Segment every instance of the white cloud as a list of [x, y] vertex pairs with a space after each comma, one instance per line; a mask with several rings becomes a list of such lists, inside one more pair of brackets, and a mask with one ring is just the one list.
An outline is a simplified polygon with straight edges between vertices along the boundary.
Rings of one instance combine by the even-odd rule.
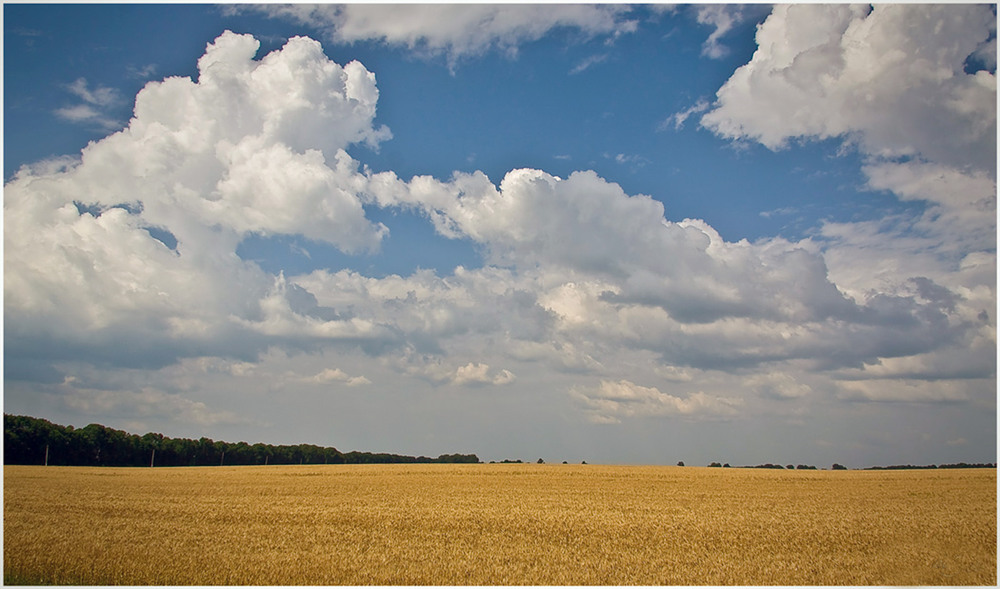
[[[407, 184], [380, 185], [375, 197], [386, 203], [410, 203], [423, 209], [443, 235], [469, 237], [485, 245], [490, 263], [525, 269], [537, 265], [549, 272], [563, 270], [615, 283], [600, 295], [610, 301], [661, 305], [681, 322], [705, 322], [728, 316], [759, 316], [800, 320], [836, 315], [845, 318], [856, 311], [828, 280], [822, 258], [797, 245], [776, 241], [754, 245], [746, 242], [727, 243], [708, 224], [693, 219], [674, 224], [664, 219], [663, 204], [644, 195], [627, 196], [618, 185], [606, 181], [592, 172], [576, 172], [564, 180], [538, 170], [521, 169], [507, 173], [498, 190], [481, 174], [457, 174], [450, 183], [419, 176]], [[588, 238], [600, 234], [601, 240]]]
[[147, 64], [141, 67], [135, 66], [128, 66], [127, 68], [128, 74], [132, 77], [140, 79], [149, 79], [154, 75], [158, 68], [157, 64]]
[[745, 379], [744, 385], [759, 395], [779, 399], [797, 399], [812, 393], [812, 388], [807, 384], [799, 381], [792, 375], [782, 372], [766, 373], [756, 374]]
[[719, 59], [729, 54], [729, 49], [720, 43], [720, 38], [726, 35], [732, 27], [743, 19], [742, 9], [736, 6], [717, 4], [701, 5], [696, 12], [697, 23], [711, 25], [714, 29], [704, 43], [702, 49], [702, 55], [714, 59]]
[[388, 230], [382, 225], [373, 226], [365, 221], [361, 202], [348, 183], [357, 165], [342, 149], [336, 153], [334, 162], [327, 162], [319, 151], [295, 152], [284, 143], [269, 144], [254, 138], [242, 141], [220, 157], [228, 172], [216, 185], [217, 199], [199, 201], [201, 215], [207, 218], [225, 219], [226, 223], [241, 234], [256, 232], [265, 233], [298, 234], [314, 240], [333, 242], [346, 252], [376, 250]]
[[637, 22], [624, 18], [630, 8], [616, 5], [499, 5], [477, 4], [445, 5], [406, 4], [402, 5], [356, 4], [336, 5], [299, 5], [256, 7], [273, 17], [287, 18], [305, 24], [325, 29], [330, 40], [339, 43], [373, 40], [404, 47], [428, 55], [446, 54], [452, 67], [462, 57], [475, 56], [496, 48], [514, 55], [519, 45], [540, 39], [554, 29], [566, 28], [588, 35], [618, 35], [634, 31]]
[[604, 154], [606, 158], [613, 159], [616, 163], [624, 165], [627, 164], [633, 169], [640, 168], [651, 162], [643, 156], [636, 154], [631, 154], [619, 153], [612, 156], [609, 154]]
[[74, 123], [88, 123], [109, 131], [121, 128], [122, 123], [111, 116], [107, 111], [112, 107], [121, 102], [120, 94], [116, 89], [99, 85], [93, 89], [85, 78], [79, 78], [66, 86], [66, 90], [84, 102], [75, 105], [63, 107], [56, 110], [55, 114], [59, 117]]
[[328, 384], [334, 382], [341, 382], [350, 387], [366, 385], [372, 384], [370, 380], [364, 376], [350, 376], [342, 370], [338, 368], [327, 368], [310, 377], [303, 379], [307, 381], [320, 384]]
[[451, 383], [456, 385], [477, 384], [491, 384], [498, 385], [509, 384], [515, 380], [515, 376], [509, 370], [503, 369], [491, 376], [489, 373], [490, 369], [489, 365], [485, 363], [470, 363], [456, 369], [453, 375], [449, 375]]
[[604, 53], [602, 54], [598, 54], [592, 55], [584, 59], [578, 64], [571, 69], [569, 73], [572, 75], [579, 74], [593, 66], [605, 62], [608, 58], [610, 54]]
[[417, 353], [411, 346], [404, 354], [402, 358], [387, 359], [386, 364], [398, 372], [439, 384], [446, 384], [461, 387], [491, 385], [506, 385], [516, 381], [516, 375], [508, 369], [494, 370], [487, 362], [471, 361], [465, 364], [457, 365], [451, 358], [462, 355], [458, 350], [451, 350], [447, 353], [430, 355]]
[[[277, 299], [294, 295], [255, 265], [241, 261], [234, 251], [247, 233], [292, 233], [331, 243], [348, 252], [376, 249], [387, 229], [366, 219], [356, 187], [365, 180], [344, 148], [355, 142], [375, 144], [389, 136], [385, 129], [372, 127], [378, 93], [373, 75], [356, 61], [342, 67], [328, 60], [317, 42], [297, 37], [259, 61], [253, 59], [259, 45], [251, 36], [226, 33], [209, 45], [199, 63], [199, 79], [175, 78], [149, 83], [136, 98], [134, 115], [127, 128], [86, 147], [77, 161], [23, 168], [5, 187], [5, 314], [9, 333], [45, 340], [75, 341], [85, 349], [101, 350], [100, 341], [114, 342], [168, 362], [184, 348], [249, 353], [262, 341], [237, 335], [247, 329], [266, 337], [303, 335], [321, 339], [370, 339], [379, 329], [364, 320], [306, 317], [303, 309]], [[77, 95], [98, 105], [111, 100], [112, 93], [80, 82], [74, 86]], [[177, 241], [173, 249], [154, 237], [149, 228], [169, 233]]]
[[58, 116], [73, 122], [78, 122], [96, 119], [101, 115], [94, 108], [89, 105], [83, 104], [70, 107], [60, 108], [55, 111]]
[[725, 138], [757, 140], [773, 150], [785, 147], [790, 139], [844, 137], [872, 157], [916, 157], [957, 169], [993, 170], [996, 158], [996, 76], [986, 71], [965, 74], [965, 62], [988, 37], [995, 18], [987, 5], [888, 5], [864, 6], [830, 5], [778, 5], [757, 31], [758, 48], [750, 62], [739, 68], [718, 92], [715, 108], [700, 119], [703, 125]]
[[867, 164], [863, 168], [870, 189], [891, 191], [904, 201], [923, 201], [927, 207], [923, 213], [905, 221], [912, 228], [912, 234], [922, 236], [925, 244], [923, 249], [953, 260], [972, 252], [992, 252], [996, 246], [996, 193], [995, 170], [959, 169], [945, 165], [921, 161], [893, 162], [878, 161]]
[[101, 86], [91, 89], [85, 78], [79, 78], [66, 87], [69, 91], [83, 100], [87, 103], [98, 106], [108, 106], [120, 100], [119, 92], [113, 88]]
[[659, 130], [664, 130], [668, 128], [672, 125], [675, 130], [681, 129], [688, 118], [695, 114], [701, 113], [709, 109], [710, 103], [702, 97], [695, 104], [688, 108], [677, 112], [670, 116], [659, 125]]
[[611, 381], [603, 380], [597, 388], [576, 387], [571, 390], [571, 395], [584, 406], [589, 418], [596, 423], [618, 423], [623, 418], [648, 417], [681, 416], [693, 418], [715, 418], [735, 415], [743, 403], [742, 399], [731, 397], [721, 397], [708, 395], [700, 391], [692, 393], [683, 398], [664, 393], [654, 387], [644, 387], [627, 380]]

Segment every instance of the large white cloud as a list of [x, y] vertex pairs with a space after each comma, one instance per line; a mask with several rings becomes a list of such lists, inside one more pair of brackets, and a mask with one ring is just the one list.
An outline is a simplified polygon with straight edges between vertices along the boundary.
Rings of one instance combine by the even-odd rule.
[[[620, 187], [586, 171], [562, 179], [538, 170], [510, 171], [497, 188], [482, 174], [457, 174], [448, 182], [418, 176], [405, 183], [389, 173], [373, 177], [367, 191], [382, 206], [412, 206], [424, 212], [444, 236], [470, 238], [484, 245], [489, 262], [510, 269], [503, 278], [552, 315], [549, 329], [533, 335], [551, 338], [547, 356], [540, 348], [511, 343], [512, 349], [527, 350], [555, 361], [552, 351], [573, 343], [575, 361], [563, 356], [563, 366], [588, 364], [587, 360], [602, 357], [615, 345], [655, 353], [665, 365], [720, 369], [726, 366], [750, 368], [772, 362], [808, 360], [818, 369], [874, 364], [883, 359], [926, 353], [961, 341], [963, 333], [991, 324], [979, 316], [989, 294], [953, 293], [928, 277], [913, 273], [904, 282], [845, 292], [831, 279], [820, 244], [809, 241], [794, 243], [783, 240], [729, 243], [702, 220], [666, 221], [661, 203], [647, 197], [626, 195]], [[512, 309], [490, 300], [488, 308]]]
[[[738, 69], [719, 91], [714, 108], [701, 118], [702, 124], [725, 138], [757, 141], [772, 149], [785, 148], [791, 139], [841, 138], [861, 150], [868, 189], [889, 191], [902, 200], [924, 202], [924, 212], [862, 223], [828, 223], [818, 235], [829, 243], [825, 255], [832, 277], [842, 289], [856, 296], [873, 288], [886, 292], [903, 290], [913, 277], [926, 277], [951, 287], [956, 285], [974, 315], [995, 296], [994, 279], [970, 285], [967, 261], [986, 256], [985, 267], [995, 266], [996, 224], [996, 74], [978, 67], [995, 67], [995, 60], [982, 60], [982, 51], [995, 46], [995, 13], [984, 5], [906, 5], [844, 6], [793, 5], [776, 7], [757, 32], [758, 49], [749, 63]], [[986, 289], [987, 296], [966, 291]]]
[[[79, 160], [24, 168], [4, 187], [6, 333], [32, 341], [49, 338], [91, 348], [99, 341], [128, 348], [172, 342], [162, 361], [182, 352], [179, 340], [213, 349], [233, 345], [234, 334], [247, 328], [268, 336], [288, 329], [285, 320], [300, 321], [315, 336], [366, 338], [375, 328], [354, 321], [331, 318], [305, 320], [273, 300], [285, 294], [279, 281], [235, 255], [239, 242], [250, 233], [295, 233], [331, 243], [348, 252], [377, 248], [386, 228], [367, 220], [353, 185], [357, 182], [357, 165], [343, 149], [356, 142], [378, 143], [389, 131], [372, 126], [378, 95], [374, 76], [356, 61], [342, 67], [328, 60], [317, 42], [303, 38], [292, 38], [284, 48], [254, 61], [258, 43], [253, 37], [226, 32], [209, 45], [199, 63], [199, 79], [173, 78], [149, 84], [137, 95], [134, 116], [126, 129], [85, 147]], [[16, 354], [19, 340], [11, 339]]]
[[418, 176], [407, 183], [380, 177], [369, 186], [381, 204], [406, 204], [422, 209], [443, 235], [467, 237], [485, 245], [491, 263], [522, 269], [542, 267], [549, 276], [561, 275], [608, 282], [600, 296], [607, 300], [661, 306], [680, 322], [709, 322], [723, 317], [744, 316], [800, 321], [831, 317], [848, 318], [857, 313], [854, 302], [844, 297], [827, 278], [823, 259], [803, 246], [778, 240], [759, 244], [725, 242], [712, 227], [700, 220], [666, 221], [662, 203], [643, 195], [629, 196], [618, 186], [590, 172], [577, 172], [564, 179], [536, 170], [521, 169], [508, 173], [497, 188], [482, 174], [457, 174], [449, 183]]
[[726, 138], [757, 141], [772, 149], [786, 148], [790, 140], [839, 138], [857, 147], [868, 160], [865, 170], [872, 189], [892, 191], [906, 200], [925, 200], [934, 206], [932, 217], [947, 217], [936, 224], [943, 233], [955, 233], [971, 222], [978, 235], [995, 233], [996, 155], [996, 72], [974, 69], [984, 48], [995, 45], [995, 14], [986, 5], [889, 5], [863, 6], [787, 5], [777, 7], [757, 31], [758, 48], [750, 62], [739, 68], [719, 90], [714, 108], [700, 119], [703, 126]]
[[774, 149], [797, 137], [849, 137], [866, 153], [881, 156], [915, 156], [959, 168], [992, 169], [996, 160], [995, 76], [987, 71], [965, 72], [965, 62], [989, 37], [995, 18], [988, 6], [878, 5], [874, 7], [838, 5], [778, 5], [757, 31], [758, 48], [750, 62], [737, 70], [718, 92], [717, 107], [702, 117], [702, 124], [725, 137], [754, 139]]
[[339, 43], [373, 40], [406, 47], [432, 55], [446, 53], [452, 65], [461, 57], [480, 54], [495, 48], [515, 54], [520, 44], [536, 40], [557, 28], [567, 28], [588, 35], [614, 35], [634, 31], [637, 22], [623, 17], [629, 10], [627, 6], [573, 5], [539, 5], [523, 6], [478, 4], [450, 5], [407, 4], [403, 5], [356, 4], [334, 5], [298, 5], [255, 7], [273, 16], [283, 17], [326, 30], [331, 41]]
[[599, 423], [620, 423], [622, 418], [678, 416], [691, 417], [726, 417], [734, 415], [743, 403], [742, 399], [737, 398], [712, 396], [699, 391], [683, 398], [664, 393], [654, 387], [645, 387], [626, 380], [615, 382], [604, 380], [595, 388], [573, 388], [570, 395], [585, 406], [590, 420]]

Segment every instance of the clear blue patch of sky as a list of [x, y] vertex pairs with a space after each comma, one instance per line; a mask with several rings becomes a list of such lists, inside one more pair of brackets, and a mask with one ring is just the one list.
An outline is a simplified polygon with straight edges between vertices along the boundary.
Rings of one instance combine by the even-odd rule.
[[66, 88], [79, 78], [86, 78], [90, 88], [111, 87], [118, 91], [121, 100], [106, 111], [125, 125], [130, 117], [135, 95], [149, 81], [140, 73], [151, 64], [155, 66], [151, 79], [172, 75], [190, 75], [196, 71], [196, 60], [204, 52], [205, 42], [221, 32], [217, 11], [195, 6], [119, 5], [36, 5], [4, 4], [4, 177], [9, 178], [21, 165], [56, 156], [77, 154], [86, 144], [110, 134], [108, 130], [88, 123], [73, 124], [56, 117], [55, 110], [82, 102]]

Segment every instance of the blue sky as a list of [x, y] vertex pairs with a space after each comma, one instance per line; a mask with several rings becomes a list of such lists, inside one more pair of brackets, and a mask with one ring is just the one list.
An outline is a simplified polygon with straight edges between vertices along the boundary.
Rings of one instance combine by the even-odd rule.
[[4, 5], [5, 410], [77, 425], [98, 422], [131, 431], [419, 454], [474, 451], [482, 457], [629, 463], [844, 463], [995, 461], [996, 421], [996, 160], [995, 11], [988, 6], [848, 6], [626, 5], [378, 6]]

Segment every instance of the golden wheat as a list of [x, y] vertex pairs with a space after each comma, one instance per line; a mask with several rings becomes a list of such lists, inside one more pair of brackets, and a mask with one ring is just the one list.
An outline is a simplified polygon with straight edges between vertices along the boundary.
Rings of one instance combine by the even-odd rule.
[[576, 465], [479, 465], [363, 465], [128, 469], [4, 466], [4, 565], [6, 582], [73, 584], [267, 584], [627, 585], [760, 584], [996, 585], [996, 470], [886, 471], [805, 471]]

